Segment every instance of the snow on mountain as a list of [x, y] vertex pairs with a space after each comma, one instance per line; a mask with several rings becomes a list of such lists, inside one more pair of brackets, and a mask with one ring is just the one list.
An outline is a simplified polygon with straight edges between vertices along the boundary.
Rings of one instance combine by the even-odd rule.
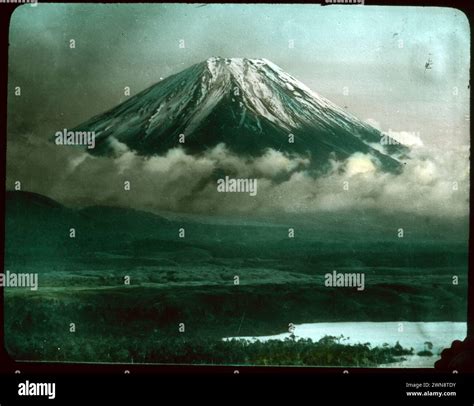
[[[345, 158], [356, 152], [369, 153], [384, 169], [395, 170], [401, 166], [395, 157], [406, 152], [406, 147], [395, 145], [373, 148], [374, 143], [380, 144], [382, 134], [377, 130], [313, 91], [270, 61], [265, 59], [226, 58], [214, 57], [194, 65], [157, 83], [109, 111], [94, 117], [74, 130], [96, 131], [96, 154], [109, 154], [114, 152], [114, 145], [119, 141], [140, 154], [147, 155], [161, 154], [178, 145], [179, 134], [185, 134], [186, 141], [183, 147], [191, 151], [201, 151], [223, 142], [234, 152], [257, 156], [268, 147], [291, 153], [309, 154], [316, 165], [323, 165], [330, 157]], [[289, 134], [294, 134], [294, 143], [289, 142]]]

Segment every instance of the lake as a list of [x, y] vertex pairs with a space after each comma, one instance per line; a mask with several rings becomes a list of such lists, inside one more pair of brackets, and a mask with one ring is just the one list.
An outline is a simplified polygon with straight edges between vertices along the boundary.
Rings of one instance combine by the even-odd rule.
[[[414, 349], [416, 353], [425, 349], [425, 342], [429, 342], [434, 346], [431, 350], [433, 357], [406, 356], [407, 359], [396, 364], [381, 365], [381, 367], [432, 367], [435, 361], [439, 358], [439, 354], [442, 349], [450, 347], [453, 340], [463, 340], [467, 333], [467, 324], [463, 322], [396, 322], [338, 322], [312, 323], [295, 325], [294, 333], [297, 339], [302, 338], [317, 341], [326, 336], [345, 336], [341, 343], [347, 344], [370, 343], [372, 347], [381, 346], [386, 343], [392, 346], [399, 342], [402, 347]], [[252, 337], [232, 337], [224, 339], [243, 339], [254, 341], [283, 340], [290, 337], [290, 332], [275, 335]]]

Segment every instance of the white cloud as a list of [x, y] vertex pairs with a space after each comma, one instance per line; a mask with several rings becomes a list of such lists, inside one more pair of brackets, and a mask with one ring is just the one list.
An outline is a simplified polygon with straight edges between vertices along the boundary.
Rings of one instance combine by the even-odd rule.
[[348, 177], [352, 177], [354, 175], [362, 173], [374, 172], [376, 171], [376, 167], [374, 163], [373, 158], [369, 155], [364, 154], [360, 153], [355, 153], [349, 157], [346, 161], [346, 169], [345, 171]]
[[[389, 213], [399, 212], [440, 217], [455, 217], [468, 215], [469, 179], [469, 147], [461, 147], [448, 149], [418, 148], [412, 149], [411, 158], [406, 160], [401, 175], [382, 172], [373, 157], [358, 152], [343, 161], [330, 160], [330, 172], [315, 178], [311, 171], [309, 159], [269, 149], [256, 158], [237, 156], [221, 144], [206, 152], [196, 155], [190, 155], [180, 148], [172, 149], [162, 156], [144, 157], [127, 150], [115, 158], [105, 157], [87, 157], [76, 151], [71, 155], [58, 154], [55, 146], [56, 159], [44, 160], [41, 154], [42, 148], [35, 149], [22, 159], [28, 161], [28, 167], [20, 165], [21, 159], [9, 158], [9, 173], [15, 173], [15, 179], [22, 179], [27, 190], [36, 191], [71, 205], [108, 204], [154, 211], [195, 212], [212, 215], [234, 213], [255, 214], [336, 212], [340, 210], [371, 209]], [[215, 177], [223, 174], [258, 179], [258, 192], [255, 198], [243, 193], [217, 193]], [[32, 173], [47, 174], [47, 180], [40, 184], [28, 181]], [[123, 183], [126, 179], [131, 182], [131, 191], [124, 192]], [[14, 155], [26, 149], [10, 150]], [[68, 167], [67, 171], [57, 171], [58, 167]]]

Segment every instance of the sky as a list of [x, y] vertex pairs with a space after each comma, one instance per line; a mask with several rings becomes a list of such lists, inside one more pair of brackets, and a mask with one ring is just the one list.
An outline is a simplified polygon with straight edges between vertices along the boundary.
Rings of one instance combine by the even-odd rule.
[[[64, 183], [53, 184], [54, 175], [63, 172], [66, 160], [81, 158], [60, 156], [44, 144], [57, 130], [73, 127], [125, 100], [124, 87], [129, 86], [133, 95], [164, 78], [212, 56], [259, 58], [269, 59], [318, 93], [382, 130], [411, 135], [432, 154], [433, 166], [443, 177], [443, 182], [465, 178], [468, 165], [469, 117], [470, 28], [465, 14], [453, 8], [392, 7], [368, 6], [268, 5], [120, 4], [115, 5], [45, 4], [40, 2], [37, 6], [23, 5], [13, 14], [10, 26], [7, 189], [17, 177], [28, 178], [30, 189], [67, 200], [59, 191]], [[445, 174], [440, 154], [432, 151], [451, 153], [461, 161], [453, 173]], [[15, 86], [21, 86], [21, 97], [14, 96]], [[424, 69], [428, 59], [432, 62], [431, 69]], [[75, 40], [75, 49], [70, 47], [70, 40]], [[111, 173], [122, 170], [109, 168]]]
[[[123, 87], [130, 86], [134, 94], [167, 76], [212, 56], [266, 58], [272, 61], [316, 91], [364, 120], [372, 119], [384, 130], [418, 132], [426, 144], [443, 142], [449, 130], [454, 143], [466, 144], [468, 125], [469, 102], [470, 32], [468, 21], [461, 11], [451, 8], [290, 5], [174, 5], [56, 5], [39, 3], [37, 7], [26, 4], [13, 14], [10, 30], [10, 85], [22, 84], [28, 98], [19, 107], [27, 108], [32, 116], [29, 125], [36, 127], [46, 115], [50, 124], [70, 127], [114, 106], [124, 100]], [[429, 57], [433, 62], [432, 69], [424, 70]], [[69, 39], [75, 39], [76, 49], [69, 49]], [[183, 50], [178, 43], [183, 39], [185, 46]]]

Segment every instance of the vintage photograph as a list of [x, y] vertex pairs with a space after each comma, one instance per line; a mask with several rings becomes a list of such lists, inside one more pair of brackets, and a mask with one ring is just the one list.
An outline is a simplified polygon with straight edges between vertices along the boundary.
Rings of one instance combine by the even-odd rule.
[[54, 4], [21, 5], [12, 14], [9, 37], [6, 174], [5, 261], [0, 283], [4, 288], [5, 346], [10, 357], [19, 361], [197, 365], [393, 368], [433, 368], [443, 349], [466, 337], [469, 215], [470, 26], [465, 14], [456, 8], [400, 6], [245, 4]]

